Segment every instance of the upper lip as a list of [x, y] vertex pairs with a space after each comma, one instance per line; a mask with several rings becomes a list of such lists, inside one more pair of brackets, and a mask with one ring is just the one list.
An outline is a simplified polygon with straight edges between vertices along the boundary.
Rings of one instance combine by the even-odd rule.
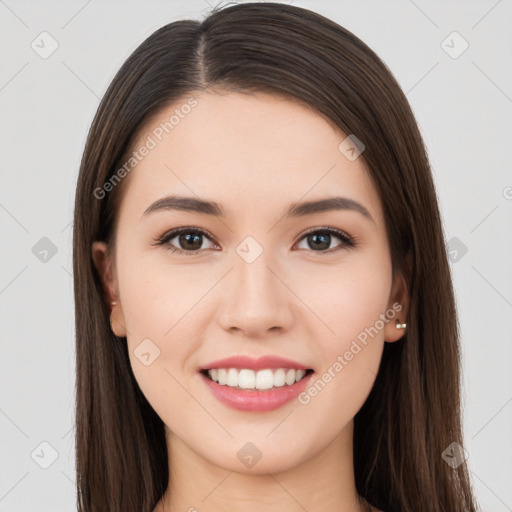
[[310, 368], [292, 360], [276, 356], [267, 355], [259, 358], [254, 358], [246, 356], [236, 356], [218, 360], [209, 363], [199, 368], [199, 370], [203, 370], [223, 368], [228, 368], [251, 369], [255, 370], [266, 369], [287, 368], [308, 370]]

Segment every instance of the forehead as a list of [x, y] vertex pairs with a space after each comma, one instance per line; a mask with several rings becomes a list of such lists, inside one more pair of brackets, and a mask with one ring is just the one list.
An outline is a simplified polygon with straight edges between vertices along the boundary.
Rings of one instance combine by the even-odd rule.
[[258, 211], [264, 206], [273, 213], [273, 205], [278, 211], [292, 202], [341, 195], [363, 203], [377, 221], [382, 215], [378, 194], [361, 158], [351, 161], [339, 149], [340, 144], [347, 136], [315, 110], [297, 101], [271, 94], [213, 93], [191, 94], [161, 110], [146, 121], [139, 131], [133, 146], [135, 152], [145, 147], [150, 148], [130, 173], [123, 202], [138, 207], [140, 216], [150, 203], [169, 194], [180, 194], [214, 200], [224, 205], [228, 217]]

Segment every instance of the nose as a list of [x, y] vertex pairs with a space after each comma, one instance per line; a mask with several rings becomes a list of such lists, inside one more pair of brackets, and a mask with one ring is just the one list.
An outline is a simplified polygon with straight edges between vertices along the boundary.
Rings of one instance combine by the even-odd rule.
[[285, 276], [276, 263], [266, 261], [265, 252], [250, 264], [236, 254], [234, 258], [234, 267], [226, 278], [223, 289], [221, 293], [225, 294], [218, 312], [218, 320], [223, 329], [231, 333], [253, 338], [261, 338], [288, 330], [292, 324], [294, 315], [294, 295], [287, 285]]

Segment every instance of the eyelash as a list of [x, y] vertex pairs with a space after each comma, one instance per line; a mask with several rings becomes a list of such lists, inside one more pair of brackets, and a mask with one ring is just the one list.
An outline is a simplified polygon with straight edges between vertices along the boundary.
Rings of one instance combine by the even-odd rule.
[[[340, 239], [342, 243], [333, 249], [316, 251], [311, 250], [311, 252], [322, 254], [331, 254], [342, 249], [350, 249], [355, 247], [358, 245], [358, 241], [356, 237], [350, 236], [344, 232], [335, 228], [327, 227], [320, 228], [313, 228], [304, 233], [298, 242], [300, 242], [307, 236], [311, 234], [325, 234], [334, 235]], [[198, 234], [204, 236], [214, 242], [214, 237], [208, 232], [200, 228], [182, 227], [183, 228], [178, 228], [166, 233], [156, 240], [152, 245], [160, 246], [164, 245], [177, 236], [184, 233], [191, 234]], [[186, 251], [170, 245], [166, 249], [171, 251], [173, 253], [181, 253], [182, 255], [189, 256], [194, 255], [203, 250], [190, 251]]]

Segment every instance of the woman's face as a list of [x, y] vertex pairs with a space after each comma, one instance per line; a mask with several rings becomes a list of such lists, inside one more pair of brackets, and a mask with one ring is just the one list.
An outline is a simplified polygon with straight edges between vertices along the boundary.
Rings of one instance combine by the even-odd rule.
[[[392, 282], [391, 261], [380, 198], [354, 146], [318, 113], [298, 103], [269, 95], [201, 93], [163, 110], [144, 125], [134, 146], [140, 160], [124, 179], [112, 275], [107, 270], [104, 243], [95, 242], [93, 253], [113, 301], [113, 328], [118, 336], [126, 336], [133, 372], [144, 395], [166, 425], [171, 441], [186, 447], [210, 463], [236, 472], [274, 472], [293, 467], [321, 453], [338, 436], [351, 435], [352, 420], [373, 387], [385, 340], [394, 341], [402, 335], [395, 327], [395, 318], [405, 321], [407, 296], [401, 278]], [[345, 198], [324, 208], [314, 206], [317, 201]], [[206, 369], [214, 369], [218, 384], [205, 375]], [[217, 362], [234, 356], [247, 359]], [[204, 203], [214, 202], [219, 210]]]

